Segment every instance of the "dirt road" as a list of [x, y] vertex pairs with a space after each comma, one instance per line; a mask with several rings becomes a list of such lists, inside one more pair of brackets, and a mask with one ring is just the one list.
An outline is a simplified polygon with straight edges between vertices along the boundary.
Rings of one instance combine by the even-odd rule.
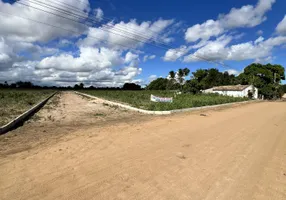
[[224, 200], [237, 199], [246, 200], [251, 199], [286, 200], [286, 102], [265, 102], [263, 103], [251, 104], [223, 110], [205, 112], [206, 116], [201, 116], [199, 112], [182, 114], [165, 117], [153, 117], [149, 120], [129, 124], [123, 123], [105, 127], [89, 126], [85, 129], [73, 129], [66, 139], [47, 145], [41, 145], [22, 152], [2, 156], [0, 163], [0, 199], [6, 200], [25, 199], [72, 199], [76, 200], [87, 199], [125, 199], [184, 200], [211, 200], [215, 199]]

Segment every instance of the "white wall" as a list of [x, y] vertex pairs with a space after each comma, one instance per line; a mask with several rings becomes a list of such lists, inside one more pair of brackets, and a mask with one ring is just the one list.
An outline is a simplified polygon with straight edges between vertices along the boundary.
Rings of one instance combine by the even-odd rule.
[[[242, 91], [212, 91], [212, 93], [217, 93], [221, 95], [231, 96], [236, 97], [248, 97], [248, 93], [249, 89], [251, 92], [253, 88], [251, 87], [253, 86], [250, 86], [246, 88]], [[258, 89], [254, 87], [254, 96], [253, 94], [254, 99], [258, 99]]]

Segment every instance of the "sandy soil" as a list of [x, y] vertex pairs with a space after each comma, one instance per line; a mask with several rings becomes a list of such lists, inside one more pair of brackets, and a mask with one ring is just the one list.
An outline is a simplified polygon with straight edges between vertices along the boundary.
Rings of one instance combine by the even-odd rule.
[[[4, 150], [0, 159], [0, 199], [6, 200], [17, 199], [73, 199], [77, 200], [86, 199], [150, 199], [159, 200], [172, 199], [176, 200], [181, 199], [218, 199], [222, 200], [237, 199], [245, 200], [250, 199], [286, 199], [286, 102], [264, 102], [215, 111], [205, 111], [203, 116], [200, 112], [187, 113], [164, 117], [152, 117], [148, 120], [144, 117], [134, 116], [132, 123], [122, 122], [101, 126], [90, 125], [85, 128], [80, 127], [73, 127], [67, 136], [58, 140], [35, 146], [23, 151], [8, 153]], [[67, 127], [58, 127], [58, 132], [64, 132]], [[10, 138], [6, 143], [11, 143], [18, 135]], [[47, 141], [55, 140], [54, 136]]]
[[127, 123], [133, 123], [139, 120], [144, 120], [144, 115], [119, 108], [115, 106], [108, 106], [97, 100], [86, 98], [71, 92], [61, 92], [55, 96], [34, 116], [22, 126], [13, 131], [12, 131], [7, 134], [0, 136], [0, 156], [3, 155], [18, 153], [18, 152], [27, 151], [38, 146], [49, 145], [59, 141], [61, 139], [65, 139], [74, 132], [84, 130], [90, 127], [103, 127], [117, 124], [122, 122]]

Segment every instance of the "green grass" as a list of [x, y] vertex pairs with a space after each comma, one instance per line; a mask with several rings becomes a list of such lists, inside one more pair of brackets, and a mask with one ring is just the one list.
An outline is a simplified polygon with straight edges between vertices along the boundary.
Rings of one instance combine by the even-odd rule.
[[35, 105], [46, 98], [54, 92], [55, 91], [49, 90], [31, 90], [9, 89], [1, 89], [0, 92], [0, 126], [4, 125], [9, 122]]
[[173, 103], [158, 103], [150, 101], [150, 96], [151, 94], [162, 97], [174, 97], [174, 92], [168, 91], [149, 91], [145, 90], [139, 91], [124, 91], [116, 90], [118, 91], [104, 90], [85, 90], [80, 92], [89, 94], [98, 97], [113, 101], [118, 102], [124, 103], [138, 108], [155, 111], [173, 110], [178, 109], [197, 107], [205, 106], [210, 105], [214, 105], [227, 103], [245, 101], [249, 99], [245, 98], [238, 98], [226, 96], [223, 96], [215, 94], [202, 94], [198, 95], [186, 94], [176, 95], [178, 96], [173, 99]]

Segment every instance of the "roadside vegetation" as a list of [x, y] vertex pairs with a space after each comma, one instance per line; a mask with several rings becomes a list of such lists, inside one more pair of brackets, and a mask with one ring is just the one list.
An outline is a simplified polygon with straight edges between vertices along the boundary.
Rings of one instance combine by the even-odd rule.
[[[203, 106], [221, 104], [235, 102], [246, 101], [248, 98], [238, 98], [226, 96], [223, 96], [215, 94], [196, 94], [198, 95], [190, 94], [184, 94], [176, 95], [176, 93], [171, 91], [158, 91], [143, 90], [139, 91], [107, 90], [81, 90], [81, 92], [92, 95], [97, 97], [102, 98], [113, 101], [127, 104], [132, 106], [138, 108], [155, 111], [160, 111], [180, 109], [186, 108], [199, 107]], [[162, 97], [173, 97], [173, 103], [168, 103], [150, 102], [150, 96], [151, 94]]]
[[188, 77], [190, 72], [187, 68], [183, 69], [180, 69], [176, 72], [170, 71], [167, 78], [159, 78], [151, 82], [147, 87], [147, 89], [152, 90], [179, 90], [186, 93], [199, 94], [202, 90], [211, 88], [215, 86], [231, 85], [235, 85], [239, 84], [244, 85], [253, 85], [258, 88], [259, 95], [263, 95], [265, 99], [278, 99], [282, 97], [285, 91], [285, 86], [281, 86], [281, 81], [285, 79], [285, 71], [284, 67], [280, 65], [276, 65], [268, 64], [264, 65], [256, 63], [254, 63], [246, 67], [245, 67], [243, 72], [236, 76], [227, 72], [221, 72], [217, 69], [213, 68], [209, 69], [199, 69], [191, 73], [190, 80]]
[[55, 91], [49, 90], [29, 90], [17, 89], [19, 90], [13, 89], [1, 89], [0, 92], [0, 126], [2, 126], [9, 122], [35, 105], [46, 98], [54, 92]]

